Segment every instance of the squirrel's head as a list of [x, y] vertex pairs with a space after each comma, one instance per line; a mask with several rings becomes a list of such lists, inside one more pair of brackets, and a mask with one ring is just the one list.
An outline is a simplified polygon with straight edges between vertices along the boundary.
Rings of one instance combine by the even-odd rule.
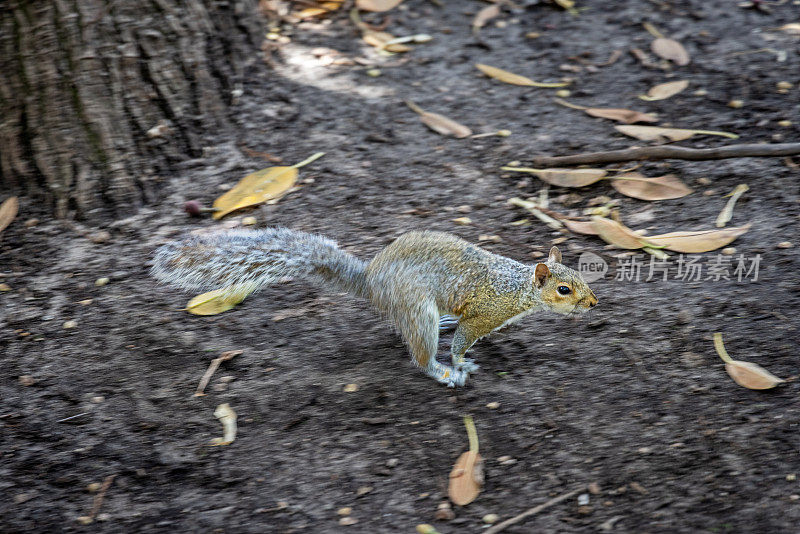
[[540, 291], [540, 297], [545, 307], [557, 313], [563, 314], [582, 313], [593, 307], [598, 303], [598, 299], [583, 279], [580, 273], [561, 264], [562, 259], [561, 254], [557, 247], [553, 246], [545, 263], [539, 263], [535, 265], [533, 285]]

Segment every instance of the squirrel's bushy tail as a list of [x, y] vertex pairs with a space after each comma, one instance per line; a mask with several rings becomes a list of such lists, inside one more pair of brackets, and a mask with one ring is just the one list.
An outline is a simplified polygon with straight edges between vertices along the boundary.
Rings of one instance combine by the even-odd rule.
[[192, 290], [207, 290], [228, 287], [246, 287], [250, 293], [285, 277], [304, 278], [361, 296], [367, 296], [365, 272], [366, 263], [339, 248], [335, 242], [324, 237], [282, 228], [272, 228], [261, 230], [229, 230], [190, 237], [164, 245], [156, 253], [151, 271], [152, 275], [161, 281]]

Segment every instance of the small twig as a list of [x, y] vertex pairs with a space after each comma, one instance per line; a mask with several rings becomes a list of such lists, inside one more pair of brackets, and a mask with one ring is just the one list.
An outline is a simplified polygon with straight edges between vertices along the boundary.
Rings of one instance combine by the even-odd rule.
[[93, 505], [88, 518], [94, 519], [97, 515], [103, 503], [105, 495], [107, 491], [110, 487], [114, 479], [118, 475], [114, 474], [106, 477], [100, 488], [98, 492], [95, 496], [93, 501]]
[[740, 144], [711, 148], [697, 149], [675, 146], [658, 146], [634, 148], [604, 152], [585, 153], [567, 156], [542, 156], [534, 157], [533, 161], [538, 165], [549, 167], [564, 165], [575, 165], [622, 162], [641, 160], [652, 160], [675, 159], [694, 161], [747, 157], [767, 157], [800, 155], [800, 143], [783, 143], [779, 144]]
[[502, 531], [508, 527], [518, 523], [529, 517], [534, 515], [546, 509], [562, 502], [572, 497], [585, 489], [583, 486], [568, 492], [560, 495], [540, 505], [534, 507], [516, 516], [494, 526], [486, 530], [484, 534], [495, 534]]
[[211, 378], [222, 362], [229, 360], [238, 355], [242, 354], [243, 350], [224, 351], [219, 357], [212, 360], [207, 370], [204, 374], [199, 383], [196, 391], [194, 394], [195, 397], [205, 395], [204, 390]]

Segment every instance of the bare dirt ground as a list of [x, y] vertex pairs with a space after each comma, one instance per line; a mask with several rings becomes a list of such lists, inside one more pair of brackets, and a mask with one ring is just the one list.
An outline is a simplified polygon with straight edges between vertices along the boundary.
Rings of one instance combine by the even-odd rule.
[[[553, 210], [581, 210], [598, 194], [618, 199], [624, 221], [652, 232], [711, 228], [730, 191], [741, 182], [752, 188], [737, 204], [732, 224], [754, 224], [733, 246], [747, 257], [762, 256], [758, 280], [667, 280], [615, 281], [622, 259], [595, 237], [558, 233], [506, 202], [512, 196], [534, 196], [543, 186], [537, 179], [498, 170], [510, 161], [528, 162], [531, 156], [622, 148], [639, 143], [614, 132], [611, 123], [553, 103], [553, 91], [505, 85], [479, 75], [473, 63], [486, 63], [543, 81], [571, 76], [573, 103], [654, 111], [673, 126], [737, 132], [743, 142], [798, 141], [799, 39], [773, 29], [798, 20], [798, 2], [783, 2], [767, 14], [729, 2], [603, 2], [572, 16], [553, 5], [528, 1], [472, 37], [469, 23], [483, 3], [410, 0], [390, 14], [388, 30], [397, 35], [428, 33], [435, 38], [403, 56], [382, 58], [360, 40], [344, 12], [325, 23], [302, 23], [275, 55], [275, 69], [249, 72], [237, 109], [240, 136], [229, 140], [209, 132], [206, 158], [184, 162], [176, 176], [164, 176], [161, 200], [131, 218], [88, 229], [46, 219], [32, 199], [23, 198], [20, 217], [0, 237], [0, 280], [12, 289], [0, 294], [0, 476], [2, 529], [6, 532], [412, 532], [418, 523], [433, 523], [441, 533], [481, 532], [488, 512], [506, 519], [567, 490], [594, 482], [599, 488], [582, 507], [575, 497], [505, 532], [797, 532], [800, 521], [798, 381], [791, 381], [770, 392], [749, 391], [731, 382], [712, 346], [711, 333], [721, 331], [733, 357], [757, 362], [783, 378], [798, 375], [800, 173], [779, 158], [645, 164], [639, 171], [652, 176], [675, 172], [696, 191], [685, 198], [649, 203], [621, 196], [603, 182], [578, 190], [549, 189]], [[486, 249], [529, 263], [561, 236], [565, 263], [574, 266], [581, 251], [593, 251], [611, 263], [610, 275], [592, 285], [601, 303], [578, 321], [540, 314], [477, 344], [471, 354], [483, 366], [464, 388], [449, 391], [413, 368], [398, 336], [365, 302], [295, 282], [269, 288], [222, 316], [196, 317], [179, 310], [191, 295], [155, 284], [146, 265], [159, 243], [214, 223], [185, 216], [180, 204], [191, 197], [210, 203], [226, 185], [270, 163], [240, 154], [241, 146], [296, 162], [320, 150], [328, 154], [301, 172], [301, 186], [278, 203], [253, 210], [259, 226], [280, 225], [330, 236], [351, 252], [367, 259], [405, 230], [444, 229], [476, 243], [481, 235], [498, 235], [501, 242], [484, 241]], [[449, 468], [466, 446], [464, 413], [475, 418], [486, 463], [486, 485], [480, 497], [446, 522], [433, 517], [446, 495]], [[628, 50], [650, 48], [644, 20], [685, 44], [693, 63], [670, 71], [645, 68]], [[479, 133], [509, 128], [513, 136], [455, 140], [428, 131], [402, 99], [460, 121]], [[239, 438], [229, 447], [207, 446], [222, 431], [212, 412], [225, 401], [239, 413]], [[690, 88], [669, 100], [648, 103], [635, 98], [654, 84], [689, 79]], [[212, 357], [235, 348], [245, 352], [217, 370], [204, 398], [191, 396]], [[95, 522], [85, 527], [75, 520], [91, 512], [94, 496], [86, 487], [115, 474]], [[365, 58], [367, 65], [332, 65], [320, 47], [338, 50], [338, 58]], [[698, 137], [680, 144], [697, 147], [727, 144], [726, 138]], [[351, 506], [355, 524], [342, 527], [337, 510]], [[612, 65], [586, 69], [587, 63], [604, 63], [617, 48], [624, 54]], [[775, 91], [780, 80], [796, 84], [787, 95]], [[473, 224], [461, 227], [451, 220], [467, 215]], [[21, 223], [34, 216], [43, 220], [29, 229]]]

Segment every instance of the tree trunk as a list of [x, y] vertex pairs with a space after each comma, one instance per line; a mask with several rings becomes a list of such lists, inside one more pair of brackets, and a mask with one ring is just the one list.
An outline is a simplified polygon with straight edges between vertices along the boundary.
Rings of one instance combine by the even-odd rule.
[[151, 196], [154, 184], [176, 161], [200, 155], [204, 133], [231, 130], [228, 112], [236, 82], [241, 80], [245, 66], [257, 60], [261, 36], [261, 21], [257, 0], [13, 0], [0, 10], [0, 185], [4, 191], [15, 190], [39, 196], [57, 216], [96, 217], [99, 213], [115, 216], [133, 211]]

